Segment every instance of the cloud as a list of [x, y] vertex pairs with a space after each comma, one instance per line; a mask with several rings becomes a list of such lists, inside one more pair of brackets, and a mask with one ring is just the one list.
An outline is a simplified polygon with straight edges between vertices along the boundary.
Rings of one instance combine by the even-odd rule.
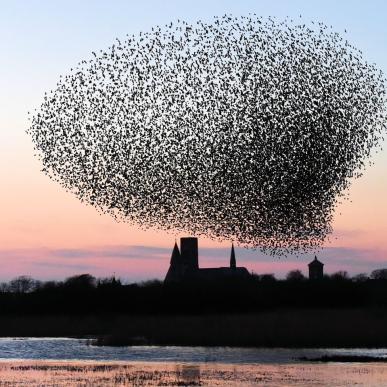
[[[107, 275], [114, 271], [119, 275], [144, 279], [154, 277], [163, 278], [168, 267], [172, 247], [133, 245], [117, 245], [86, 248], [68, 249], [64, 248], [56, 249], [41, 248], [0, 250], [0, 259], [5, 266], [12, 267], [13, 275], [18, 275], [20, 270], [29, 275], [29, 271], [35, 275], [43, 272], [46, 277], [49, 273], [62, 272], [68, 274], [79, 272], [89, 272], [100, 275]], [[317, 256], [325, 265], [325, 271], [330, 272], [344, 269], [350, 273], [369, 272], [377, 268], [387, 267], [387, 252], [379, 249], [367, 249], [344, 247], [325, 247]], [[314, 255], [310, 254], [298, 256], [292, 255], [281, 258], [274, 258], [258, 251], [236, 248], [237, 264], [258, 272], [274, 272], [280, 277], [289, 270], [294, 268], [307, 269], [307, 263], [313, 259]], [[230, 253], [230, 247], [199, 247], [200, 266], [205, 267], [228, 266]]]
[[332, 239], [343, 238], [358, 238], [358, 237], [363, 235], [366, 234], [366, 231], [361, 229], [335, 229], [332, 234]]
[[118, 246], [84, 248], [70, 249], [61, 248], [59, 249], [37, 248], [25, 249], [0, 249], [0, 259], [30, 259], [42, 257], [61, 258], [71, 259], [76, 258], [99, 258], [108, 257], [132, 259], [150, 259], [161, 258], [170, 254], [171, 248], [156, 247], [148, 246], [135, 246], [116, 245]]
[[95, 269], [96, 268], [94, 265], [78, 264], [65, 263], [51, 262], [43, 261], [41, 262], [35, 262], [34, 265], [35, 266], [47, 268], [56, 268], [54, 269], [62, 268], [74, 270], [79, 271], [90, 271]]
[[136, 246], [138, 245], [131, 246], [119, 245], [110, 247], [75, 249], [55, 249], [50, 251], [50, 255], [56, 257], [74, 258], [99, 257], [109, 257], [133, 259], [140, 259], [138, 258], [147, 259], [162, 258], [162, 256], [167, 256], [170, 254], [171, 248], [156, 247], [148, 246]]

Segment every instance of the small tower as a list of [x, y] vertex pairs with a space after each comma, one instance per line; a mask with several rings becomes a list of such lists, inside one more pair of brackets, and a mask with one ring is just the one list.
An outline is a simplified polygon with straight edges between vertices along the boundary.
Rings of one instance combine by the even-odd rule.
[[318, 260], [316, 256], [315, 256], [314, 260], [308, 264], [309, 270], [309, 279], [312, 280], [319, 280], [323, 278], [323, 268], [324, 264]]
[[232, 245], [231, 249], [230, 264], [230, 268], [232, 269], [236, 269], [236, 263], [235, 252], [233, 242]]

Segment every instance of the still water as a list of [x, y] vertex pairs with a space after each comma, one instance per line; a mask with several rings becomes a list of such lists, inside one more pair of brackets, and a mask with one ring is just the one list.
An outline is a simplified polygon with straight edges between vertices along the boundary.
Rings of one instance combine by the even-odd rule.
[[302, 357], [314, 358], [326, 355], [363, 355], [387, 358], [387, 349], [318, 349], [250, 348], [209, 347], [143, 346], [117, 347], [99, 347], [90, 345], [91, 340], [85, 339], [61, 338], [0, 338], [0, 360], [12, 359], [57, 360], [81, 360], [114, 361], [185, 362], [204, 362], [234, 364], [251, 364], [255, 363], [266, 364], [277, 364], [302, 363], [298, 359]]
[[249, 386], [253, 385], [274, 386], [387, 386], [387, 363], [310, 363], [300, 360], [301, 357], [316, 358], [326, 355], [363, 355], [387, 358], [387, 349], [297, 349], [227, 348], [135, 346], [127, 347], [97, 347], [90, 345], [87, 339], [56, 338], [0, 338], [0, 386], [89, 386], [164, 385], [168, 386], [185, 385]]

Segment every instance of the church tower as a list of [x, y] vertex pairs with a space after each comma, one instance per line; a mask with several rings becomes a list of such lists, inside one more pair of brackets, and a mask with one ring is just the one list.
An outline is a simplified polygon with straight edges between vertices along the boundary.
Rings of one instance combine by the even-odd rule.
[[199, 269], [198, 261], [198, 239], [195, 237], [182, 237], [180, 240], [180, 246], [181, 260], [185, 266], [187, 271], [194, 271]]
[[323, 279], [323, 270], [324, 264], [318, 260], [316, 256], [315, 256], [314, 260], [308, 264], [309, 270], [309, 279], [312, 280], [319, 280]]
[[169, 284], [188, 283], [193, 284], [222, 282], [231, 279], [245, 279], [250, 277], [250, 274], [245, 267], [237, 267], [234, 244], [232, 242], [231, 249], [229, 267], [207, 268], [200, 268], [198, 260], [198, 239], [195, 237], [182, 237], [180, 240], [180, 249], [176, 241], [174, 245], [170, 260], [170, 266], [164, 281], [165, 284]]

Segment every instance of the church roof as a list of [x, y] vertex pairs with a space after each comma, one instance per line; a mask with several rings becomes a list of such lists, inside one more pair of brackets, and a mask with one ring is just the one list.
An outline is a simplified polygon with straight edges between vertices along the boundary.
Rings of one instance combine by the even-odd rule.
[[229, 267], [220, 267], [218, 268], [202, 268], [195, 271], [194, 276], [197, 280], [215, 281], [223, 279], [232, 278], [243, 278], [251, 275], [245, 267], [237, 267], [233, 269]]
[[176, 241], [175, 240], [175, 244], [172, 253], [170, 263], [171, 265], [176, 264], [179, 262], [179, 259], [181, 255]]
[[324, 264], [318, 260], [316, 256], [315, 256], [314, 260], [307, 265], [310, 266], [324, 266]]
[[[165, 278], [165, 282], [181, 282], [185, 280], [190, 281], [212, 281], [227, 280], [231, 278], [246, 278], [251, 275], [245, 267], [237, 267], [236, 263], [235, 251], [233, 243], [231, 248], [230, 263], [230, 267], [208, 268], [199, 268], [198, 265], [192, 265], [192, 262], [187, 262], [183, 259], [186, 253], [182, 246], [180, 251], [176, 241], [175, 242], [170, 261], [170, 266]], [[196, 245], [191, 243], [191, 250], [195, 249], [197, 255], [197, 238], [181, 238], [181, 241], [189, 239], [195, 241]]]

